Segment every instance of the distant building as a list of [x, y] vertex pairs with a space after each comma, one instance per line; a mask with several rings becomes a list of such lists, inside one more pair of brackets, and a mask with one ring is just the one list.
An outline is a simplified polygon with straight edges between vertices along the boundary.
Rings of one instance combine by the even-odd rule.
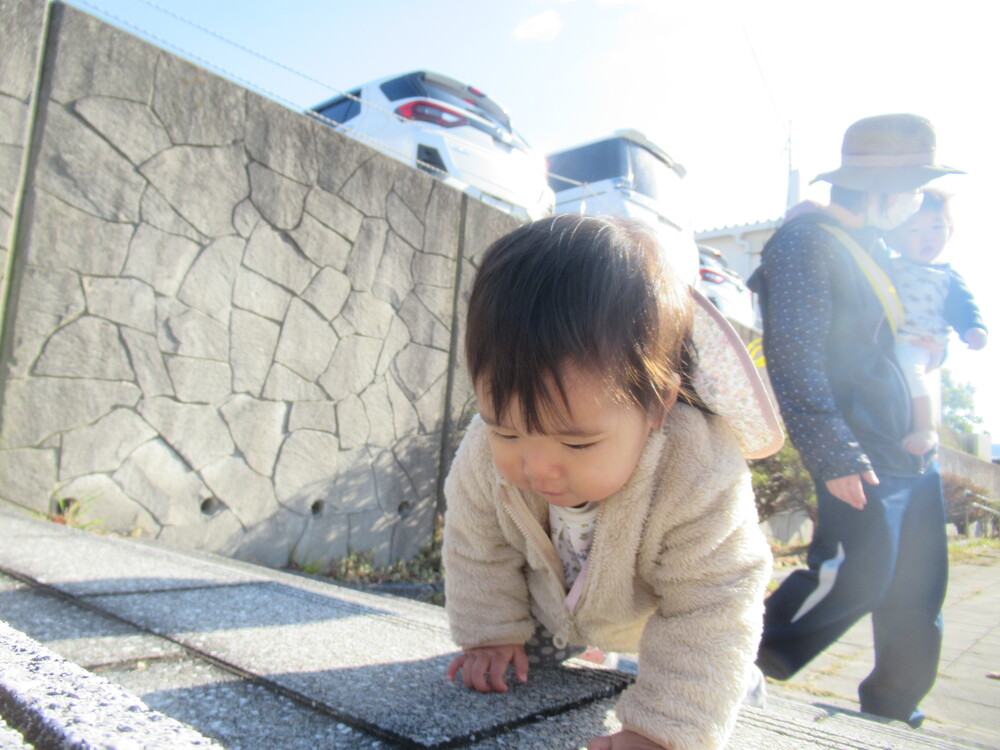
[[[706, 245], [720, 251], [725, 257], [730, 269], [740, 274], [747, 280], [759, 264], [762, 250], [767, 241], [773, 234], [781, 222], [783, 217], [747, 224], [705, 230], [695, 233], [696, 243]], [[787, 151], [789, 160], [786, 201], [786, 209], [798, 204], [802, 198], [799, 169], [793, 169], [791, 132], [789, 124], [789, 136]]]

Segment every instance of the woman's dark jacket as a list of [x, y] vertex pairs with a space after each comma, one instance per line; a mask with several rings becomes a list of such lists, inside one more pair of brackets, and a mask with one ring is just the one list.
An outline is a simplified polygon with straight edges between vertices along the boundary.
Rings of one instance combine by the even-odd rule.
[[851, 254], [820, 223], [842, 227], [888, 272], [888, 253], [874, 229], [848, 230], [826, 214], [809, 212], [783, 224], [764, 247], [761, 264], [748, 284], [760, 297], [767, 368], [788, 433], [811, 475], [819, 482], [869, 471], [899, 476], [915, 476], [923, 471], [924, 459], [907, 453], [901, 444], [910, 427], [910, 396], [893, 354], [893, 335], [878, 297]]

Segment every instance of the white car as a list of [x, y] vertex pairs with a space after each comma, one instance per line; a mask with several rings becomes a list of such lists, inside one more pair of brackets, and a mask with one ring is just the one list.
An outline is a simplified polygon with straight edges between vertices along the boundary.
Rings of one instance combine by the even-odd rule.
[[699, 276], [698, 251], [690, 224], [682, 183], [686, 171], [663, 150], [637, 130], [617, 130], [613, 135], [548, 154], [550, 184], [556, 195], [555, 213], [575, 213], [636, 218], [650, 226], [660, 241], [672, 266], [688, 283], [696, 284]]
[[700, 289], [705, 295], [727, 318], [749, 328], [758, 328], [757, 319], [752, 291], [747, 287], [740, 275], [731, 269], [725, 257], [719, 250], [703, 245], [699, 245], [700, 267]]
[[378, 80], [313, 107], [312, 112], [320, 120], [394, 158], [427, 171], [445, 182], [485, 202], [521, 218], [535, 219], [551, 214], [555, 198], [547, 183], [545, 156], [534, 151], [513, 127], [506, 110], [478, 89], [437, 73], [417, 71]]

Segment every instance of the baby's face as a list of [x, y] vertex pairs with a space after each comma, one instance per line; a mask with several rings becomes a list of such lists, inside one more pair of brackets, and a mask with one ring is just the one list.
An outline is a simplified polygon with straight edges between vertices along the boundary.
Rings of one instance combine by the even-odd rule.
[[655, 422], [638, 405], [621, 405], [610, 398], [606, 386], [599, 377], [569, 366], [562, 376], [570, 406], [547, 418], [543, 432], [530, 432], [524, 424], [519, 400], [512, 400], [505, 415], [499, 419], [493, 414], [491, 401], [481, 389], [476, 388], [480, 412], [489, 429], [489, 440], [494, 462], [502, 476], [520, 489], [537, 493], [552, 505], [570, 507], [593, 501], [605, 500], [623, 487], [636, 467]]
[[940, 210], [922, 210], [893, 231], [889, 238], [892, 247], [908, 260], [918, 263], [932, 263], [942, 252], [951, 234], [951, 224], [946, 215]]

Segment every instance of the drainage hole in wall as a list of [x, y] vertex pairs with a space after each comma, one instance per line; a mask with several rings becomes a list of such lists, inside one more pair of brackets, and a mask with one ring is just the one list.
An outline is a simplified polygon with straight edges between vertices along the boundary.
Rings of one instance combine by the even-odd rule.
[[321, 516], [325, 506], [325, 502], [322, 500], [317, 500], [312, 503], [311, 507], [311, 511], [313, 516]]
[[200, 507], [201, 513], [207, 516], [213, 516], [223, 510], [224, 504], [215, 497], [210, 497], [203, 500]]
[[411, 504], [407, 501], [403, 501], [398, 507], [398, 513], [401, 518], [406, 518], [410, 514], [411, 510]]

